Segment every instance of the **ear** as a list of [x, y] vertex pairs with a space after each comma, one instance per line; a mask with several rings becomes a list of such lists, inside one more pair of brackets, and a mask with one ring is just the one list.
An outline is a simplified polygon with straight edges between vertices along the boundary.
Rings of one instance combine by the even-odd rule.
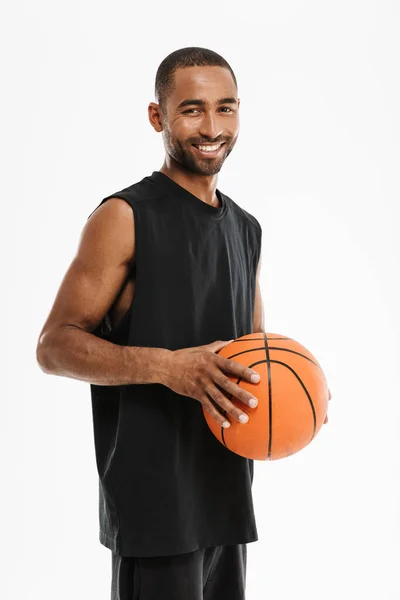
[[160, 132], [163, 130], [161, 108], [159, 104], [151, 102], [148, 107], [148, 115], [149, 121], [152, 126], [156, 132]]

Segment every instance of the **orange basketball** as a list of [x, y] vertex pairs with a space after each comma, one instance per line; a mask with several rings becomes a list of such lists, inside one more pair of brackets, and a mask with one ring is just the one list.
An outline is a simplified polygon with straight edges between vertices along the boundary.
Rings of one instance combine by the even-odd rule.
[[218, 354], [252, 368], [260, 374], [260, 381], [255, 384], [236, 378], [230, 378], [237, 384], [248, 391], [258, 399], [258, 407], [252, 408], [229, 395], [229, 400], [249, 415], [249, 422], [241, 424], [215, 403], [216, 408], [228, 418], [231, 424], [228, 428], [221, 427], [211, 415], [202, 407], [205, 418], [210, 429], [220, 442], [233, 452], [244, 457], [256, 460], [274, 460], [286, 457], [299, 451], [312, 441], [320, 429], [327, 414], [329, 392], [326, 379], [321, 367], [315, 358], [306, 348], [296, 341], [282, 335], [263, 332], [244, 335], [222, 348]]

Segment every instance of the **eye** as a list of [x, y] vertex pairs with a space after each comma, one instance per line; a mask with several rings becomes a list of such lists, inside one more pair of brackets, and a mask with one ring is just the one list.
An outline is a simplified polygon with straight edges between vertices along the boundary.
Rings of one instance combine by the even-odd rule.
[[[188, 109], [184, 111], [183, 110], [183, 114], [188, 114], [193, 112], [194, 111], [198, 110], [200, 109], [193, 108], [192, 109]], [[227, 107], [221, 107], [221, 110], [226, 110], [233, 113], [233, 110], [231, 108]]]

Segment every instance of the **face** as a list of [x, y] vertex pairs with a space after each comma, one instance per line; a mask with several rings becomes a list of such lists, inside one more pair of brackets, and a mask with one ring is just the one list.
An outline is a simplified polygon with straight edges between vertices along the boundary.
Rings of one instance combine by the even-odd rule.
[[[239, 107], [240, 101], [237, 97], [237, 90], [230, 71], [221, 67], [188, 67], [179, 69], [174, 73], [175, 87], [167, 101], [166, 114], [161, 114], [160, 119], [165, 149], [172, 159], [181, 164], [185, 169], [200, 175], [213, 175], [219, 172], [225, 160], [234, 148], [239, 132]], [[218, 146], [216, 150], [198, 149], [199, 145], [206, 145], [210, 148]]]

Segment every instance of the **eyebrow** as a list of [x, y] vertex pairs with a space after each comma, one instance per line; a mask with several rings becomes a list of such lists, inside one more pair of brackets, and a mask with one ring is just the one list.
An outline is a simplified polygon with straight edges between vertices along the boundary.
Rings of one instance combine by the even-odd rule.
[[[207, 104], [205, 101], [198, 99], [190, 99], [190, 98], [182, 101], [177, 107], [178, 109], [189, 105], [204, 106]], [[217, 100], [217, 104], [219, 105], [224, 104], [237, 104], [237, 100], [233, 97], [226, 97]]]

